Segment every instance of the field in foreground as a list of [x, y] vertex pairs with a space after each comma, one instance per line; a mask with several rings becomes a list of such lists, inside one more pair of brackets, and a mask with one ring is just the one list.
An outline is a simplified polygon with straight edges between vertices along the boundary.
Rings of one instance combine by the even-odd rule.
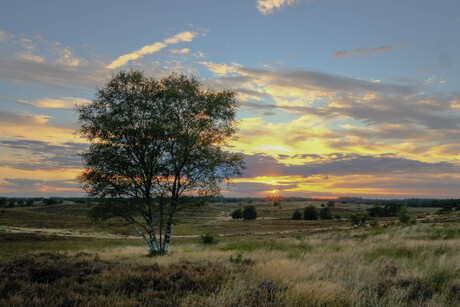
[[[417, 209], [409, 212], [420, 221], [416, 224], [404, 227], [391, 219], [381, 220], [378, 226], [359, 229], [350, 227], [347, 215], [354, 210], [363, 209], [351, 204], [334, 209], [342, 215], [342, 219], [329, 221], [292, 221], [287, 218], [296, 207], [303, 207], [305, 203], [282, 204], [282, 209], [261, 203], [256, 205], [263, 218], [255, 221], [232, 221], [227, 214], [239, 204], [216, 205], [192, 217], [184, 217], [184, 223], [177, 228], [177, 236], [173, 238], [171, 254], [157, 257], [148, 257], [140, 239], [132, 235], [130, 228], [116, 220], [99, 225], [86, 220], [84, 207], [68, 204], [45, 207], [2, 209], [0, 216], [0, 305], [10, 306], [39, 305], [90, 305], [94, 306], [113, 305], [126, 306], [149, 305], [172, 306], [427, 306], [460, 306], [460, 220], [459, 211], [438, 216], [435, 209]], [[215, 244], [207, 245], [201, 244], [199, 235], [211, 231], [220, 241]]]

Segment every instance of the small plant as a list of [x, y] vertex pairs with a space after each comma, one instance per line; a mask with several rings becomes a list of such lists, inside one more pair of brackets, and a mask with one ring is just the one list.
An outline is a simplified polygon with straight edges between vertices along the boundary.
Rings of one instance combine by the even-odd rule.
[[255, 220], [257, 217], [257, 213], [255, 207], [252, 205], [248, 205], [244, 207], [243, 212], [243, 218], [246, 220]]
[[339, 214], [337, 214], [334, 216], [334, 218], [339, 220], [343, 217]]
[[402, 225], [408, 225], [410, 223], [411, 219], [410, 215], [407, 213], [407, 209], [406, 207], [402, 207], [398, 210], [397, 214], [398, 218]]
[[243, 259], [244, 253], [240, 251], [235, 255], [236, 256], [232, 255], [230, 257], [230, 262], [233, 263], [241, 263], [241, 262]]
[[312, 205], [311, 205], [304, 208], [303, 217], [306, 220], [318, 220], [318, 210]]
[[375, 227], [379, 226], [378, 220], [376, 219], [374, 219], [370, 221], [369, 225], [373, 227]]
[[233, 211], [231, 217], [232, 215], [232, 219], [242, 219], [243, 217], [243, 212], [241, 208], [239, 208]]
[[296, 209], [293, 213], [292, 216], [292, 220], [301, 220], [302, 218], [302, 214], [300, 210]]
[[295, 238], [298, 240], [302, 240], [304, 238], [301, 234], [297, 234]]
[[321, 219], [326, 220], [332, 219], [333, 217], [331, 212], [330, 207], [324, 207], [319, 211], [319, 215]]
[[350, 215], [350, 219], [352, 223], [352, 225], [355, 225], [359, 227], [363, 227], [365, 226], [365, 222], [369, 219], [369, 215], [365, 212], [357, 212]]
[[209, 244], [207, 245], [216, 244], [218, 243], [218, 238], [217, 240], [213, 234], [206, 233], [208, 234], [205, 234], [201, 235], [201, 242], [204, 244]]

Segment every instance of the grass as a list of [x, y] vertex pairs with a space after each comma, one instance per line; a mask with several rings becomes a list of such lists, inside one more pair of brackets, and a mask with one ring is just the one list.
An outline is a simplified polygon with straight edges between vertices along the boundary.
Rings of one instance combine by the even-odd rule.
[[[348, 219], [325, 221], [294, 221], [286, 219], [283, 211], [277, 219], [274, 213], [279, 208], [265, 208], [263, 202], [254, 205], [267, 211], [256, 221], [233, 221], [226, 213], [241, 205], [228, 203], [183, 219], [184, 224], [177, 226], [173, 234], [196, 234], [196, 237], [173, 237], [170, 255], [148, 258], [141, 239], [119, 238], [104, 238], [100, 235], [108, 226], [89, 223], [82, 210], [64, 206], [58, 209], [4, 209], [12, 211], [0, 219], [0, 228], [7, 229], [22, 217], [20, 224], [39, 227], [40, 223], [31, 220], [36, 213], [47, 227], [71, 229], [69, 222], [78, 219], [75, 229], [87, 224], [87, 234], [95, 237], [86, 237], [41, 233], [14, 233], [0, 230], [0, 305], [10, 306], [35, 305], [103, 305], [218, 306], [460, 306], [460, 216], [458, 212], [440, 216], [427, 209], [410, 212], [424, 222], [405, 227], [400, 226], [395, 219], [381, 219], [378, 227], [352, 228]], [[202, 244], [200, 234], [213, 233], [218, 239], [217, 244]], [[361, 207], [340, 205], [345, 217]], [[288, 203], [281, 206], [287, 212], [305, 204]], [[51, 220], [57, 216], [65, 218], [52, 225]], [[109, 231], [120, 231], [121, 227], [113, 226]]]

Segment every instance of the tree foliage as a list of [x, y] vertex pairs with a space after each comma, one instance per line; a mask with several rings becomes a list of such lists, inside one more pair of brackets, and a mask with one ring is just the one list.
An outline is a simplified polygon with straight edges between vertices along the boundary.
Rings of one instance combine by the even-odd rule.
[[243, 212], [243, 218], [246, 220], [255, 220], [257, 217], [257, 212], [255, 206], [251, 205], [248, 205], [244, 207]]
[[306, 220], [318, 220], [318, 211], [315, 206], [311, 205], [304, 208], [303, 217]]
[[[235, 91], [223, 91], [203, 90], [197, 78], [174, 74], [158, 79], [149, 77], [138, 71], [119, 72], [103, 87], [98, 90], [92, 103], [77, 106], [80, 126], [79, 132], [91, 142], [89, 150], [82, 154], [86, 168], [79, 178], [88, 196], [100, 199], [92, 213], [95, 218], [123, 217], [133, 225], [142, 237], [150, 253], [168, 252], [172, 225], [177, 222], [176, 216], [178, 212], [191, 210], [204, 204], [205, 200], [220, 193], [220, 184], [225, 180], [240, 175], [244, 165], [241, 156], [224, 150], [235, 133], [235, 113], [238, 106]], [[159, 233], [159, 245], [156, 239]]]
[[243, 212], [241, 208], [239, 208], [235, 209], [232, 213], [232, 219], [242, 219], [243, 217]]

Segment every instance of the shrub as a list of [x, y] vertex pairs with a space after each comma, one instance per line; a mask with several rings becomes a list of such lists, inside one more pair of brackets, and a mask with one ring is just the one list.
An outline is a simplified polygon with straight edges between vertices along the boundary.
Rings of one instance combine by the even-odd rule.
[[215, 238], [213, 234], [210, 234], [209, 233], [201, 235], [201, 242], [204, 244], [216, 244], [218, 243], [218, 239]]
[[232, 213], [232, 219], [242, 219], [243, 217], [243, 212], [241, 208], [239, 208], [235, 210]]
[[340, 219], [343, 217], [339, 214], [337, 214], [333, 217], [335, 217], [335, 219]]
[[363, 227], [365, 226], [365, 222], [368, 220], [369, 216], [366, 212], [357, 212], [355, 213], [350, 215], [350, 219], [352, 223], [352, 225], [355, 225], [359, 227]]
[[34, 201], [32, 200], [27, 200], [26, 202], [26, 206], [29, 207], [33, 205]]
[[255, 220], [257, 217], [257, 213], [255, 207], [252, 205], [248, 205], [244, 207], [243, 214], [243, 218], [246, 220]]
[[13, 208], [15, 204], [15, 201], [9, 201], [8, 206], [8, 207]]
[[300, 210], [296, 209], [293, 213], [292, 216], [292, 220], [301, 220], [302, 218], [302, 214]]
[[401, 224], [406, 225], [411, 221], [411, 219], [410, 215], [407, 214], [407, 208], [405, 207], [401, 207], [398, 212], [397, 214], [398, 218], [401, 223]]
[[323, 208], [319, 211], [319, 215], [321, 219], [326, 220], [332, 219], [333, 217], [331, 213], [330, 207], [325, 207]]
[[303, 217], [306, 220], [317, 220], [318, 218], [318, 210], [313, 206], [311, 205], [304, 208]]
[[328, 200], [327, 205], [329, 208], [333, 208], [335, 206], [335, 202], [333, 201], [329, 201]]

